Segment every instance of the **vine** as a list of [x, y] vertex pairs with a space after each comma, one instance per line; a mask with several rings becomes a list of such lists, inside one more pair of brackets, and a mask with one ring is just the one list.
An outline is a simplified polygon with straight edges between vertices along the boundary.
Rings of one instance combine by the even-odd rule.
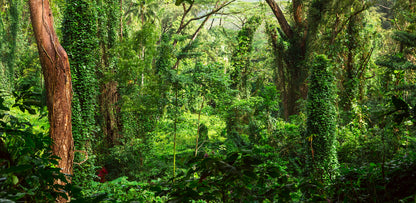
[[[95, 119], [97, 110], [96, 111], [98, 92], [98, 86], [95, 73], [97, 68], [95, 64], [97, 56], [96, 53], [98, 48], [96, 18], [94, 3], [88, 0], [68, 0], [66, 9], [64, 14], [63, 31], [63, 45], [67, 51], [72, 70], [73, 93], [72, 110], [72, 123], [73, 134], [75, 142], [75, 147], [80, 151], [85, 151], [87, 154], [92, 151], [92, 144], [95, 140], [95, 135], [98, 129], [97, 123]], [[75, 167], [75, 170], [80, 170], [86, 173], [75, 173], [80, 175], [75, 179], [79, 181], [87, 181], [83, 174], [94, 174], [94, 159], [87, 158], [90, 164], [91, 168]], [[82, 157], [75, 158], [82, 160]]]
[[306, 137], [310, 154], [307, 155], [308, 159], [307, 162], [308, 166], [312, 172], [312, 176], [326, 183], [331, 177], [331, 175], [323, 177], [325, 176], [322, 174], [332, 174], [338, 163], [337, 159], [335, 146], [336, 138], [336, 119], [335, 98], [333, 78], [329, 71], [329, 61], [324, 54], [315, 57], [311, 70], [311, 74], [309, 79], [310, 83], [307, 104], [307, 111], [308, 113]]
[[10, 0], [10, 8], [9, 10], [11, 23], [10, 21], [10, 32], [9, 41], [10, 41], [8, 58], [7, 59], [8, 73], [9, 83], [13, 86], [10, 88], [13, 88], [14, 78], [14, 70], [16, 54], [16, 48], [17, 44], [18, 32], [20, 29], [20, 18], [22, 10], [22, 5], [21, 0], [14, 0], [12, 1]]
[[231, 63], [235, 70], [231, 72], [231, 78], [232, 82], [231, 86], [234, 90], [238, 88], [241, 91], [245, 91], [247, 84], [246, 84], [250, 70], [249, 71], [250, 63], [250, 53], [252, 49], [252, 43], [254, 35], [260, 23], [260, 16], [253, 16], [244, 24], [242, 29], [238, 33], [237, 42], [238, 44], [232, 55]]

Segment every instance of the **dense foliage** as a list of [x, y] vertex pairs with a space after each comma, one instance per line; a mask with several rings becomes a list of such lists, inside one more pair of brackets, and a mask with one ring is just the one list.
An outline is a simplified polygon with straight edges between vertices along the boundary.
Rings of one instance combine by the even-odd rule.
[[[95, 142], [95, 136], [98, 130], [98, 126], [96, 120], [97, 108], [98, 88], [96, 74], [97, 52], [98, 48], [97, 31], [96, 23], [97, 17], [95, 12], [96, 10], [92, 2], [82, 0], [80, 1], [67, 1], [63, 24], [62, 33], [64, 39], [62, 44], [68, 55], [71, 66], [71, 70], [73, 89], [72, 112], [72, 129], [75, 142], [75, 149], [80, 153], [76, 153], [75, 163], [79, 163], [88, 158], [88, 153], [93, 153], [92, 146]], [[88, 180], [85, 176], [94, 173], [94, 158], [90, 157], [84, 165], [86, 167], [75, 167], [75, 173], [80, 175], [75, 176], [77, 181]], [[81, 173], [83, 171], [86, 173]]]
[[307, 156], [308, 176], [316, 177], [317, 179], [321, 179], [321, 181], [326, 182], [330, 179], [335, 177], [337, 173], [338, 163], [335, 146], [336, 146], [336, 122], [335, 97], [334, 91], [333, 78], [330, 72], [331, 70], [330, 63], [325, 55], [318, 55], [314, 59], [309, 80], [309, 88], [307, 106], [307, 122], [306, 137], [308, 146], [310, 151]]
[[[70, 178], [56, 167], [59, 157], [52, 155], [51, 146], [54, 141], [48, 135], [50, 125], [47, 116], [45, 86], [29, 16], [29, 9], [24, 0], [0, 0], [0, 201], [52, 202], [61, 196], [75, 202], [381, 202], [413, 202], [416, 198], [416, 91], [416, 2], [411, 0], [373, 0], [369, 1], [347, 0], [240, 1], [144, 0], [50, 0], [56, 29], [70, 62], [73, 88], [72, 125], [75, 146], [74, 173]], [[72, 183], [64, 185], [56, 184], [58, 180]]]

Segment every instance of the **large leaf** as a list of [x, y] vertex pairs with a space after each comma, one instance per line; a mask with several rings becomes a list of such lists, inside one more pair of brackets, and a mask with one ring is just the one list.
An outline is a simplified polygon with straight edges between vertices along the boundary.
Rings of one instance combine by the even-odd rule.
[[392, 102], [394, 105], [397, 111], [398, 110], [403, 110], [407, 111], [409, 110], [409, 106], [406, 102], [399, 98], [393, 95], [392, 98]]
[[0, 172], [0, 174], [15, 173], [17, 173], [28, 170], [32, 168], [32, 165], [20, 165], [18, 166], [13, 166]]
[[0, 98], [0, 110], [1, 110], [9, 111], [9, 107], [8, 109], [7, 107], [3, 105], [4, 100], [1, 96]]

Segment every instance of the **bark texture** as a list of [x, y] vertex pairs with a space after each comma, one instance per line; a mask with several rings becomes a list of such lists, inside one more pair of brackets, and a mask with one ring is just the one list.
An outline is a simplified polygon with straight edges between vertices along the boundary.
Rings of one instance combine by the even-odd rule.
[[[57, 36], [53, 27], [53, 21], [52, 12], [50, 8], [48, 0], [29, 0], [30, 10], [32, 25], [37, 43], [38, 51], [44, 77], [47, 96], [47, 105], [49, 113], [48, 117], [50, 124], [50, 135], [54, 142], [52, 148], [53, 154], [60, 157], [58, 168], [61, 168], [61, 172], [68, 175], [72, 175], [74, 151], [74, 147], [72, 134], [71, 113], [72, 86], [70, 68], [67, 54], [60, 44]], [[65, 184], [60, 181], [57, 181], [58, 184]]]
[[101, 109], [100, 110], [104, 120], [103, 126], [102, 130], [106, 140], [106, 147], [110, 148], [115, 146], [121, 144], [120, 140], [121, 136], [119, 132], [120, 132], [122, 127], [119, 116], [121, 109], [118, 103], [120, 98], [117, 87], [118, 85], [116, 81], [110, 81], [102, 85], [101, 89], [100, 102]]
[[[282, 11], [275, 1], [273, 0], [266, 0], [266, 1], [272, 10], [282, 28], [283, 31], [288, 38], [292, 38], [293, 36], [293, 31], [291, 27], [288, 23]], [[300, 14], [297, 14], [298, 18], [295, 18], [297, 22], [302, 20], [298, 19], [300, 16]], [[301, 10], [296, 8], [295, 11], [295, 13], [300, 12]]]

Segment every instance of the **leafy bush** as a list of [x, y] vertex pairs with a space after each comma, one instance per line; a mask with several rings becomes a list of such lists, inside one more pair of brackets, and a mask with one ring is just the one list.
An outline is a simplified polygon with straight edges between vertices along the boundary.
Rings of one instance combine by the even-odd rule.
[[301, 135], [302, 131], [304, 131], [302, 126], [294, 123], [285, 122], [280, 120], [274, 123], [274, 130], [270, 137], [267, 138], [269, 145], [274, 147], [279, 153], [279, 155], [283, 160], [288, 162], [286, 166], [287, 166], [287, 170], [289, 174], [297, 176], [302, 174], [303, 166], [305, 162], [305, 150]]
[[153, 187], [153, 190], [163, 194], [169, 193], [172, 202], [187, 202], [193, 200], [198, 200], [228, 202], [245, 201], [247, 202], [268, 200], [273, 201], [278, 199], [285, 202], [292, 200], [298, 193], [292, 177], [287, 174], [285, 166], [286, 163], [274, 157], [273, 153], [268, 152], [272, 147], [267, 147], [263, 148], [257, 148], [252, 151], [233, 152], [224, 156], [212, 154], [207, 154], [196, 157], [189, 160], [187, 165], [192, 167], [187, 172], [179, 175], [172, 184], [167, 184], [165, 188], [161, 186]]
[[127, 177], [124, 176], [108, 182], [102, 183], [96, 182], [92, 182], [88, 188], [84, 188], [81, 192], [81, 196], [75, 197], [72, 202], [156, 202], [166, 202], [167, 197], [163, 197], [155, 196], [154, 192], [144, 189], [148, 187], [148, 183], [144, 183], [133, 181], [128, 181]]
[[342, 200], [346, 202], [406, 202], [415, 201], [416, 195], [416, 186], [414, 183], [416, 180], [416, 154], [413, 153], [405, 156], [397, 157], [389, 162], [376, 164], [372, 162], [361, 167], [340, 167], [340, 175], [336, 180], [333, 186], [335, 191], [333, 199], [336, 200]]
[[[33, 106], [36, 102], [29, 103], [27, 98], [23, 94], [19, 94], [20, 96], [16, 100], [15, 106], [19, 108], [11, 109], [4, 105], [4, 98], [0, 97], [0, 191], [0, 196], [3, 200], [22, 201], [34, 202], [45, 201], [54, 201], [58, 196], [62, 196], [66, 197], [65, 191], [69, 191], [70, 186], [64, 187], [54, 183], [59, 179], [66, 183], [66, 178], [64, 174], [60, 173], [60, 169], [53, 166], [58, 164], [57, 157], [52, 155], [50, 146], [52, 142], [47, 132], [47, 127], [35, 129], [34, 123], [41, 121], [37, 115], [31, 116], [25, 112], [27, 109], [30, 114], [36, 114], [40, 111]], [[22, 114], [24, 118], [37, 117], [39, 120], [32, 121], [19, 118]], [[47, 119], [44, 124], [39, 126], [47, 126]]]

